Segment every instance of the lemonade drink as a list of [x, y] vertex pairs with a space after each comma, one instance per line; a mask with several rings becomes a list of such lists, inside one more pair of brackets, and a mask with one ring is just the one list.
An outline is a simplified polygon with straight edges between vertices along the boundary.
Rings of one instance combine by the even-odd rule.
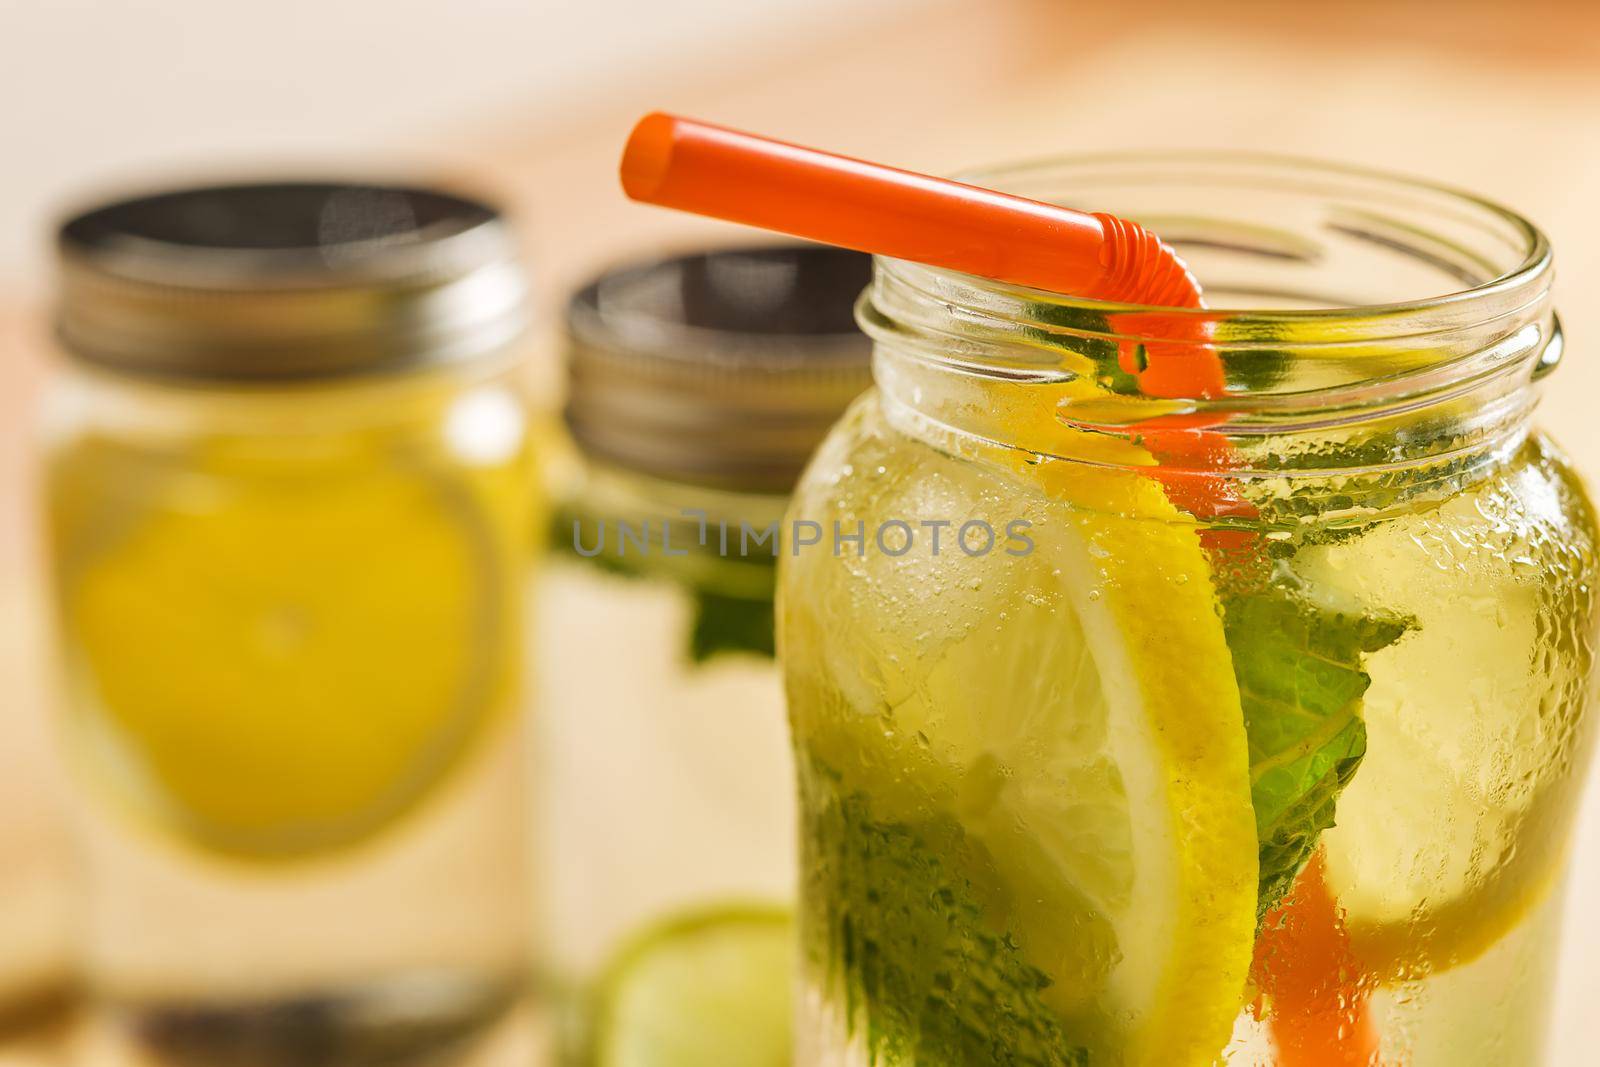
[[[877, 392], [859, 402], [812, 463], [791, 514], [836, 534], [822, 550], [785, 553], [778, 611], [802, 801], [802, 995], [797, 1056], [807, 1067], [873, 1065], [1536, 1064], [1571, 821], [1585, 769], [1596, 610], [1594, 515], [1559, 450], [1527, 426], [1537, 381], [1559, 353], [1544, 238], [1514, 215], [1457, 194], [1372, 175], [1275, 160], [1162, 156], [1043, 165], [979, 177], [979, 183], [1137, 218], [1177, 246], [1218, 306], [1258, 310], [1175, 319], [1016, 289], [905, 263], [883, 262], [860, 311], [876, 341]], [[1174, 396], [1155, 382], [1163, 360], [1190, 356], [1172, 338], [1207, 337], [1231, 389], [1222, 401]]]

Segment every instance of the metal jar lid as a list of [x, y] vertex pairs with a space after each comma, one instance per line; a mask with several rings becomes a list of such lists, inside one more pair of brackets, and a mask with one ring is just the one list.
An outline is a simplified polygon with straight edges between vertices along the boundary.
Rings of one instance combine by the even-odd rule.
[[567, 309], [569, 389], [565, 420], [583, 452], [618, 466], [675, 481], [746, 492], [787, 493], [815, 448], [849, 403], [870, 384], [870, 342], [854, 326], [853, 303], [872, 277], [870, 256], [825, 246], [793, 244], [702, 253], [630, 266], [606, 274], [576, 293]]
[[82, 360], [130, 372], [176, 378], [261, 382], [400, 371], [468, 359], [504, 349], [524, 329], [526, 286], [507, 227], [494, 207], [455, 195], [421, 187], [315, 182], [278, 182], [179, 189], [105, 204], [68, 219], [57, 232], [60, 277], [55, 329], [66, 350]]

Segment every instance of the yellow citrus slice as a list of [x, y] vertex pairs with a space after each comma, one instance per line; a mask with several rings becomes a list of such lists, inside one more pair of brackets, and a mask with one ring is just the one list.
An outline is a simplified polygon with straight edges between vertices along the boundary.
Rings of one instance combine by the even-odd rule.
[[[1535, 467], [1513, 475], [1521, 484], [1482, 487], [1453, 498], [1434, 512], [1379, 523], [1356, 540], [1303, 549], [1294, 565], [1314, 594], [1348, 610], [1374, 604], [1416, 620], [1403, 640], [1368, 657], [1373, 684], [1364, 697], [1367, 756], [1338, 801], [1338, 824], [1323, 835], [1328, 883], [1343, 908], [1357, 956], [1383, 980], [1403, 980], [1471, 962], [1525, 918], [1559, 880], [1579, 783], [1572, 757], [1579, 739], [1590, 652], [1578, 641], [1565, 645], [1560, 619], [1573, 608], [1552, 598], [1544, 583], [1524, 579], [1582, 560], [1564, 538], [1528, 528], [1566, 487], [1550, 484]], [[1552, 552], [1568, 560], [1539, 560]]]
[[[958, 457], [901, 438], [860, 407], [841, 437], [853, 441], [847, 471], [814, 505], [803, 491], [796, 514], [845, 529], [886, 516], [952, 516], [987, 522], [1003, 540], [980, 557], [959, 549], [953, 526], [939, 555], [926, 542], [898, 557], [878, 551], [802, 554], [786, 560], [784, 643], [798, 744], [842, 781], [895, 836], [953, 818], [963, 838], [947, 858], [928, 854], [981, 899], [988, 926], [1048, 980], [1038, 997], [1057, 1015], [1064, 1040], [1083, 1043], [1093, 1062], [1179, 1067], [1209, 1065], [1226, 1043], [1244, 997], [1255, 925], [1257, 849], [1242, 712], [1206, 557], [1193, 522], [1174, 508], [1154, 481], [1133, 471], [991, 451]], [[887, 918], [875, 935], [877, 951], [892, 951], [895, 928]], [[1018, 518], [1034, 548], [1003, 538]]]
[[180, 460], [141, 457], [101, 443], [73, 459], [78, 472], [65, 480], [62, 547], [63, 618], [79, 728], [96, 778], [111, 784], [124, 803], [214, 851], [249, 857], [291, 857], [346, 845], [378, 829], [414, 803], [457, 761], [504, 693], [509, 674], [509, 588], [502, 534], [464, 481], [354, 443], [322, 453], [265, 456], [220, 448]]
[[786, 1067], [792, 1061], [791, 988], [795, 961], [793, 924], [787, 910], [758, 906], [715, 907], [669, 919], [647, 931], [619, 953], [598, 986], [592, 1059], [596, 1067]]

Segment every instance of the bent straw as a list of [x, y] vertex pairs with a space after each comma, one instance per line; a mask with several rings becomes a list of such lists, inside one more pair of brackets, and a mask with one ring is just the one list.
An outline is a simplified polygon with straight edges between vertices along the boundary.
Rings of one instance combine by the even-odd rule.
[[[1139, 224], [1105, 213], [1092, 213], [814, 149], [659, 112], [641, 118], [627, 142], [620, 168], [623, 190], [632, 199], [889, 257], [915, 261], [1016, 284], [1113, 303], [1182, 308], [1203, 307], [1199, 285], [1170, 246]], [[1112, 315], [1113, 328], [1148, 339], [1142, 354], [1129, 342], [1121, 362], [1148, 396], [1215, 398], [1226, 392], [1221, 361], [1207, 343], [1209, 322], [1175, 320], [1158, 312], [1128, 311]]]
[[622, 185], [632, 199], [884, 256], [915, 261], [1024, 286], [1118, 303], [1187, 307], [1201, 307], [1199, 287], [1170, 247], [1140, 225], [1102, 213], [1091, 213], [822, 151], [659, 112], [643, 117], [632, 132], [621, 163]]

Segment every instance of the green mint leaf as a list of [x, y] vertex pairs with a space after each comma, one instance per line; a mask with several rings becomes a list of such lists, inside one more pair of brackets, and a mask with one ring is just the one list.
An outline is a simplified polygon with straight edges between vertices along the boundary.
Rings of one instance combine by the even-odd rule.
[[1336, 799], [1354, 775], [1367, 747], [1360, 703], [1372, 680], [1363, 668], [1363, 657], [1396, 642], [1414, 624], [1397, 619], [1346, 614], [1315, 608], [1281, 589], [1270, 588], [1224, 600], [1224, 619], [1248, 735], [1252, 791], [1260, 852], [1258, 920], [1283, 897], [1312, 853], [1321, 833], [1334, 824]]
[[693, 663], [700, 664], [720, 653], [749, 653], [768, 658], [775, 656], [775, 625], [773, 600], [735, 597], [699, 589], [695, 594], [695, 611], [689, 639], [689, 657]]
[[1024, 960], [1018, 942], [985, 920], [980, 874], [993, 866], [983, 845], [968, 836], [955, 817], [936, 813], [912, 823], [880, 821], [863, 793], [845, 790], [836, 773], [802, 751], [800, 770], [805, 797], [802, 831], [804, 877], [802, 938], [816, 965], [842, 994], [848, 1026], [863, 1039], [870, 1065], [913, 1063], [930, 1067], [1086, 1067], [1089, 1053], [1066, 1036], [1058, 1016], [1040, 1000], [1050, 978]]

